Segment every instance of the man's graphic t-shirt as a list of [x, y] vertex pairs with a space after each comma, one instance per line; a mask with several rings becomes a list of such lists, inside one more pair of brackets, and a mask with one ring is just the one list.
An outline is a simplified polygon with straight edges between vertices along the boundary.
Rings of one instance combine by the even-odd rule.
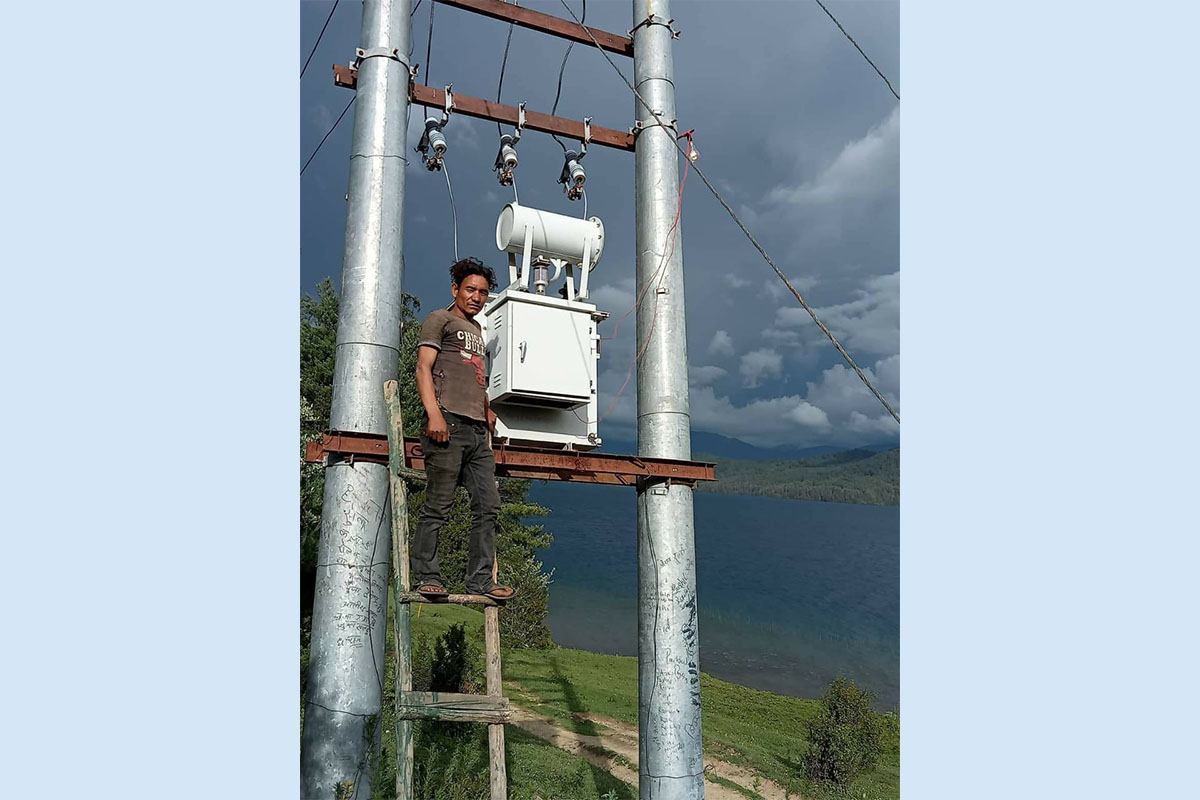
[[486, 421], [485, 403], [487, 382], [485, 354], [485, 345], [480, 325], [471, 319], [465, 319], [450, 311], [442, 309], [435, 311], [426, 318], [421, 327], [419, 346], [427, 346], [439, 350], [432, 371], [434, 387], [438, 405], [446, 411], [476, 420]]

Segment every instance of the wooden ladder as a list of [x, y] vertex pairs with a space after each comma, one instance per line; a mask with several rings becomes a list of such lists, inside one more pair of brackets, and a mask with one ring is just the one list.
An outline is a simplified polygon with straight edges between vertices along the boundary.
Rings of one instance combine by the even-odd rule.
[[[452, 594], [437, 603], [484, 606], [486, 670], [486, 695], [439, 692], [412, 692], [411, 603], [430, 603], [428, 598], [411, 591], [408, 540], [408, 508], [405, 476], [425, 477], [405, 465], [402, 416], [398, 383], [388, 380], [383, 388], [389, 419], [389, 477], [392, 511], [392, 587], [394, 598], [396, 748], [397, 756], [396, 793], [398, 800], [413, 800], [413, 720], [426, 719], [447, 722], [488, 722], [490, 800], [507, 800], [504, 724], [511, 721], [512, 712], [502, 687], [499, 622], [498, 613], [502, 604], [486, 596]], [[497, 579], [497, 562], [493, 561], [493, 580]]]

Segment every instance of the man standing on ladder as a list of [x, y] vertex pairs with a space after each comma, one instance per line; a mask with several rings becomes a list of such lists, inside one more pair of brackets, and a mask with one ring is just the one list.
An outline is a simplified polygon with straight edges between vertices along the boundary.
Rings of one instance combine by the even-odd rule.
[[437, 558], [438, 535], [452, 508], [456, 487], [461, 484], [471, 496], [472, 525], [468, 549], [466, 591], [504, 601], [515, 596], [513, 587], [497, 584], [493, 578], [495, 527], [500, 505], [491, 440], [496, 418], [488, 403], [485, 346], [480, 324], [474, 320], [497, 284], [493, 270], [474, 258], [465, 258], [451, 266], [453, 304], [428, 315], [421, 327], [416, 374], [418, 391], [427, 416], [422, 442], [428, 486], [413, 542], [411, 557], [412, 578], [417, 592], [433, 598], [449, 595], [442, 581]]

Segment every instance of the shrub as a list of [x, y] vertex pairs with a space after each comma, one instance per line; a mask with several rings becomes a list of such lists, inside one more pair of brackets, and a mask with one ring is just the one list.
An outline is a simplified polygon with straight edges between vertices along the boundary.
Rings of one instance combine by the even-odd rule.
[[827, 689], [821, 699], [821, 710], [809, 725], [808, 736], [808, 749], [802, 761], [805, 776], [811, 780], [828, 782], [844, 787], [860, 774], [873, 768], [883, 752], [883, 723], [879, 716], [869, 709], [873, 694], [840, 675]]
[[482, 645], [475, 637], [468, 640], [465, 623], [456, 623], [436, 640], [430, 670], [430, 690], [437, 692], [451, 692], [480, 693], [485, 684]]

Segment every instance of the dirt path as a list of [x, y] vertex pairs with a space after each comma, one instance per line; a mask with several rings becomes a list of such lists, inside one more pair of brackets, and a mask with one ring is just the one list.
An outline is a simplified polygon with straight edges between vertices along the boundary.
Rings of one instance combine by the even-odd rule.
[[[638, 744], [636, 727], [602, 715], [577, 713], [572, 715], [577, 721], [597, 724], [598, 735], [586, 735], [564, 728], [557, 722], [520, 705], [510, 696], [514, 713], [513, 724], [563, 750], [583, 757], [589, 762], [637, 788], [639, 779], [637, 768]], [[756, 776], [759, 780], [758, 794], [766, 800], [800, 800], [800, 795], [788, 795], [783, 786], [742, 767], [719, 760], [705, 753], [706, 772], [705, 789], [706, 800], [748, 800], [746, 795], [710, 779], [713, 775], [740, 785], [752, 792]]]

